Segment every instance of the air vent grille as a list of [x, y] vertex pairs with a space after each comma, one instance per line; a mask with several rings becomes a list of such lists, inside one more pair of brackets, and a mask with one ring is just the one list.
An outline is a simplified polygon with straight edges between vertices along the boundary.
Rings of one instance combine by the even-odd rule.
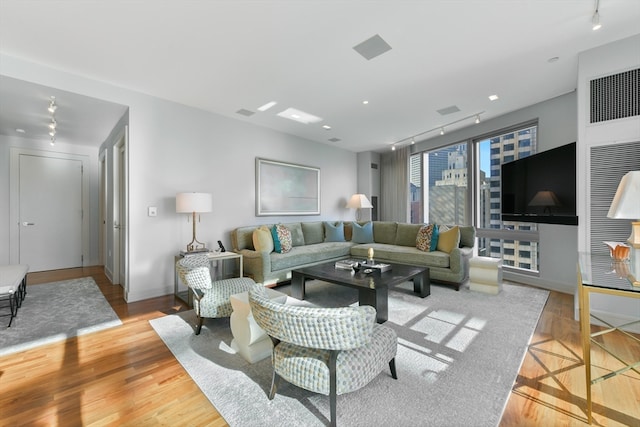
[[625, 72], [596, 79], [590, 81], [590, 123], [595, 123], [640, 115], [640, 68]]

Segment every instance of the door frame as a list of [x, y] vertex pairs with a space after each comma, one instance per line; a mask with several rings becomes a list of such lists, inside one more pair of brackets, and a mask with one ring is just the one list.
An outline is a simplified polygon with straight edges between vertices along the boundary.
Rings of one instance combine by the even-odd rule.
[[[19, 228], [20, 223], [19, 200], [20, 177], [19, 172], [19, 163], [21, 155], [27, 155], [58, 159], [73, 160], [80, 161], [85, 172], [89, 170], [89, 156], [85, 155], [58, 152], [18, 147], [10, 147], [10, 171], [9, 210], [10, 230], [9, 234], [10, 264], [19, 264], [20, 233]], [[90, 185], [90, 178], [88, 173], [82, 173], [82, 208], [83, 210], [81, 231], [82, 237], [82, 267], [87, 262], [90, 248], [90, 199], [89, 195]]]

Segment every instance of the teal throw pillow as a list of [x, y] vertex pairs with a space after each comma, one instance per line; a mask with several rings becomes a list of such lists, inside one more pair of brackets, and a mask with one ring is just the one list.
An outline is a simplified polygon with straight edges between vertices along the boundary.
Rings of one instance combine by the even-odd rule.
[[431, 240], [430, 249], [430, 251], [435, 251], [437, 248], [438, 239], [439, 235], [439, 226], [434, 224], [433, 229]]
[[345, 242], [344, 231], [344, 225], [341, 221], [334, 223], [324, 222], [325, 236], [325, 242]]
[[352, 242], [357, 243], [374, 243], [373, 234], [373, 222], [368, 222], [362, 225], [361, 225], [356, 222], [352, 222], [353, 231], [352, 234]]

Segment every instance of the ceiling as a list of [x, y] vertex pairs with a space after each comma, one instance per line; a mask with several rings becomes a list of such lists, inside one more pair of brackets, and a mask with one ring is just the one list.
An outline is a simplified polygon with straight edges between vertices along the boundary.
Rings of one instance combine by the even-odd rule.
[[[394, 143], [407, 144], [414, 135], [417, 142], [439, 135], [441, 126], [447, 131], [472, 125], [477, 113], [483, 121], [576, 90], [578, 52], [640, 33], [640, 0], [600, 0], [599, 10], [603, 27], [595, 32], [590, 27], [597, 0], [390, 0], [386, 1], [334, 0], [224, 0], [52, 1], [0, 0], [0, 53], [72, 73], [352, 151], [387, 150]], [[56, 114], [60, 125], [57, 140], [100, 145], [126, 107], [2, 77], [0, 84], [0, 133], [14, 136], [16, 127], [27, 130], [23, 136], [48, 138], [46, 109], [50, 95], [56, 95], [60, 106]], [[376, 35], [392, 49], [366, 60], [353, 47]], [[276, 115], [291, 107], [323, 119], [316, 123], [303, 124]], [[263, 113], [258, 107], [275, 100], [278, 104]], [[437, 111], [455, 106], [459, 110], [445, 115]], [[495, 102], [488, 99], [493, 93], [500, 97]]]

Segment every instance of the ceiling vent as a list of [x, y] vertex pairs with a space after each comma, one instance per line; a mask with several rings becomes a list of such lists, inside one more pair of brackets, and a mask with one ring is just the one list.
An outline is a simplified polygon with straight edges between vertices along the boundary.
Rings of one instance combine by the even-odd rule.
[[245, 109], [241, 109], [237, 111], [236, 112], [236, 113], [247, 117], [251, 116], [255, 114], [255, 112]]
[[457, 112], [461, 111], [460, 110], [457, 106], [453, 105], [436, 111], [441, 115], [446, 115], [451, 114]]
[[383, 39], [377, 34], [353, 47], [358, 53], [366, 59], [370, 60], [392, 49], [390, 45]]
[[625, 72], [596, 79], [590, 81], [590, 123], [595, 123], [640, 115], [640, 68]]

